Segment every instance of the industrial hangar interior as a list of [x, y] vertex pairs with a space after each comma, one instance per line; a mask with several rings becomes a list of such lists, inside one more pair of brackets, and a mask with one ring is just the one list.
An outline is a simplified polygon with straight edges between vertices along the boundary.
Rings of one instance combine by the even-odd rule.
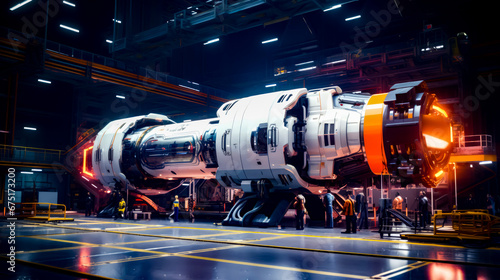
[[499, 271], [500, 197], [497, 160], [500, 75], [498, 26], [494, 4], [469, 1], [359, 0], [143, 0], [85, 1], [77, 0], [10, 0], [1, 2], [0, 70], [1, 278], [10, 279], [238, 279], [497, 279]]

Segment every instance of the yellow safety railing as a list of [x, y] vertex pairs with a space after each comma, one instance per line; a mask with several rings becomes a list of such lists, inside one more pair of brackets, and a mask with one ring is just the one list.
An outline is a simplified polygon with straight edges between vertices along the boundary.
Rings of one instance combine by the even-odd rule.
[[443, 213], [438, 211], [433, 217], [434, 229], [434, 235], [452, 235], [461, 236], [465, 235], [470, 236], [480, 236], [491, 237], [492, 233], [500, 233], [500, 218], [488, 214], [487, 210], [479, 209], [477, 210], [456, 210], [449, 213]]
[[[66, 206], [63, 204], [46, 203], [40, 202], [35, 203], [16, 203], [16, 205], [20, 205], [20, 207], [16, 209], [20, 216], [33, 217], [41, 217], [49, 219], [51, 218], [51, 215], [62, 215], [62, 218], [66, 218]], [[48, 207], [38, 207], [41, 206], [46, 206]]]
[[62, 156], [64, 152], [63, 150], [49, 149], [37, 148], [33, 147], [17, 146], [0, 144], [0, 158], [7, 159], [27, 160], [42, 161], [60, 161]]

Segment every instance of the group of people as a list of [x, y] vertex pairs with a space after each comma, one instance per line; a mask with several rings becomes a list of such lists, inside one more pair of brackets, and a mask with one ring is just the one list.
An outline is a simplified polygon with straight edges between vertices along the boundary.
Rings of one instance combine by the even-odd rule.
[[[346, 219], [346, 231], [342, 232], [348, 234], [355, 233], [360, 229], [368, 229], [368, 206], [366, 198], [363, 193], [358, 194], [355, 200], [353, 196], [352, 191], [348, 191], [346, 197], [341, 214], [345, 215]], [[308, 213], [305, 206], [306, 202], [305, 198], [301, 193], [295, 197], [295, 200], [293, 206], [296, 211], [296, 230], [303, 230], [306, 217]], [[333, 204], [335, 200], [335, 198], [330, 189], [327, 189], [327, 192], [323, 198], [323, 202], [326, 210], [325, 228], [334, 228]]]
[[[487, 208], [489, 214], [494, 215], [496, 216], [498, 212], [499, 214], [500, 208], [500, 195], [498, 195], [494, 196], [488, 193], [487, 195], [486, 193], [486, 210]], [[482, 201], [477, 202], [474, 198], [473, 194], [471, 193], [467, 199], [466, 201], [465, 208], [470, 210], [474, 209], [478, 209], [482, 207], [484, 207], [484, 205]]]
[[[429, 209], [429, 205], [428, 200], [426, 196], [426, 192], [425, 191], [421, 191], [420, 190], [419, 195], [416, 199], [418, 200], [418, 214], [420, 226], [425, 228], [427, 224], [431, 223], [430, 222]], [[397, 192], [394, 199], [392, 203], [392, 208], [401, 212], [403, 211], [403, 204], [404, 200], [399, 193], [400, 192]]]
[[341, 214], [345, 215], [346, 221], [346, 231], [342, 232], [344, 234], [356, 234], [357, 231], [363, 229], [368, 229], [368, 204], [365, 195], [362, 193], [356, 194], [355, 200], [352, 191], [347, 191], [346, 199], [343, 206]]

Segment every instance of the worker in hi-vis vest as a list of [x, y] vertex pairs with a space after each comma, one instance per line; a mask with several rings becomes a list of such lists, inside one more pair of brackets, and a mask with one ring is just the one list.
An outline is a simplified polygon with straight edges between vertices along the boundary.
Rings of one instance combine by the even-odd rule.
[[396, 194], [396, 196], [393, 201], [393, 208], [401, 212], [402, 212], [403, 200], [403, 199], [399, 193], [398, 191]]
[[[119, 201], [118, 210], [118, 214], [119, 214], [118, 216], [123, 219], [124, 218], [124, 214], [126, 206], [126, 203], [124, 199], [122, 198], [120, 202]], [[116, 220], [116, 217], [115, 218]]]
[[340, 233], [344, 233], [348, 234], [352, 233], [355, 234], [356, 232], [356, 213], [354, 207], [354, 201], [351, 197], [352, 193], [352, 191], [348, 191], [347, 193], [345, 202], [342, 210], [342, 214], [344, 214], [346, 218], [346, 231]]
[[174, 213], [174, 222], [177, 222], [178, 220], [179, 208], [180, 204], [179, 202], [178, 195], [175, 195], [175, 199], [172, 206]]

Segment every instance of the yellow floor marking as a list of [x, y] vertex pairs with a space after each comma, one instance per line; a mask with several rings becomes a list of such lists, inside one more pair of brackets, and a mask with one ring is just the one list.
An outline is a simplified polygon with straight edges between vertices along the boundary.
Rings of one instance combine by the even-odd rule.
[[241, 261], [237, 261], [222, 259], [213, 258], [197, 256], [189, 255], [180, 255], [174, 254], [174, 256], [186, 258], [202, 260], [234, 264], [249, 266], [266, 268], [282, 270], [288, 271], [292, 271], [306, 273], [317, 274], [331, 276], [341, 277], [345, 278], [362, 279], [366, 279], [369, 277], [364, 276], [349, 274], [338, 273], [332, 272], [313, 270], [282, 266], [254, 263]]
[[[142, 230], [151, 230], [168, 229], [186, 229], [203, 230], [212, 230], [212, 229], [193, 228], [188, 228], [175, 226], [169, 226], [165, 227], [153, 227], [155, 228], [150, 227], [146, 229], [139, 229]], [[231, 230], [220, 230], [223, 231], [227, 232], [244, 233], [249, 233], [245, 231]], [[213, 230], [217, 231], [219, 230], [214, 229]]]
[[[123, 227], [122, 231], [123, 230], [127, 231], [144, 230], [144, 231], [151, 230], [168, 229], [174, 228], [176, 227], [168, 227]], [[105, 230], [117, 229], [121, 229], [118, 227], [116, 228], [106, 228]]]
[[372, 278], [382, 277], [387, 274], [393, 273], [394, 272], [399, 271], [408, 267], [413, 267], [416, 263], [417, 265], [423, 263], [422, 261], [418, 261], [416, 262], [398, 267], [394, 269], [388, 271], [375, 275], [372, 276]]
[[229, 246], [224, 246], [220, 247], [210, 248], [195, 250], [186, 251], [177, 253], [166, 253], [162, 255], [158, 255], [146, 256], [131, 258], [126, 258], [109, 261], [106, 261], [91, 263], [90, 266], [96, 266], [110, 264], [122, 263], [136, 261], [147, 260], [166, 257], [171, 256], [173, 256], [173, 254], [191, 254], [207, 252], [235, 248], [243, 246], [241, 245], [227, 245]]
[[219, 236], [230, 235], [234, 233], [228, 232], [226, 233], [211, 234], [205, 235], [197, 235], [185, 236], [188, 238], [201, 238], [212, 237]]
[[[31, 266], [38, 268], [42, 267], [45, 270], [54, 271], [60, 273], [68, 274], [73, 276], [77, 275], [80, 277], [84, 276], [85, 279], [103, 279], [118, 280], [114, 278], [105, 277], [100, 275], [91, 274], [80, 271], [67, 269], [59, 267], [43, 264], [24, 260], [20, 259], [16, 259], [16, 261], [18, 261], [23, 264]], [[0, 255], [0, 258], [7, 259], [7, 257], [3, 256]]]
[[42, 236], [54, 236], [63, 235], [78, 234], [82, 234], [82, 232], [74, 232], [72, 233], [62, 233], [46, 234], [42, 234], [26, 235], [20, 235], [16, 237], [25, 237]]
[[194, 254], [207, 252], [211, 252], [221, 250], [237, 248], [244, 246], [242, 245], [229, 245], [225, 246], [211, 248], [208, 248], [195, 250], [191, 250], [180, 252], [172, 253], [175, 254], [182, 254], [180, 255]]
[[145, 243], [154, 242], [167, 241], [171, 241], [174, 239], [158, 238], [157, 239], [145, 240], [133, 241], [127, 242], [109, 243], [105, 243], [102, 245], [123, 245], [134, 244]]
[[250, 240], [243, 240], [239, 242], [243, 242], [241, 243], [257, 242], [271, 240], [273, 240], [283, 238], [287, 238], [290, 236], [276, 236], [272, 237], [268, 237], [256, 239]]
[[405, 270], [394, 273], [387, 276], [385, 277], [389, 278], [389, 279], [394, 277], [408, 272], [412, 270], [420, 268], [429, 264], [429, 262], [423, 262], [423, 263], [416, 265], [412, 266], [408, 266], [411, 267]]
[[42, 237], [28, 237], [31, 238], [52, 241], [67, 243], [78, 244], [83, 246], [100, 247], [110, 248], [122, 250], [129, 251], [141, 252], [146, 253], [161, 254], [165, 254], [165, 252], [156, 251], [140, 249], [136, 248], [123, 247], [114, 245], [97, 244], [68, 240], [55, 239]]
[[[458, 248], [463, 249], [466, 247], [451, 245], [425, 243], [409, 242], [405, 241], [391, 240], [371, 239], [365, 238], [345, 237], [335, 236], [308, 235], [297, 234], [287, 233], [263, 232], [253, 231], [233, 230], [219, 229], [195, 228], [191, 227], [174, 227], [172, 228], [187, 229], [192, 229], [214, 231], [225, 231], [243, 233], [250, 233], [272, 235], [283, 235], [297, 237], [319, 238], [328, 239], [354, 240], [359, 241], [368, 241], [375, 242], [392, 243], [405, 244], [425, 246], [429, 246], [449, 248]], [[485, 250], [500, 250], [500, 248], [494, 248], [488, 248]]]
[[[175, 253], [161, 253], [154, 251], [146, 251], [159, 255], [153, 256], [147, 256], [132, 258], [101, 262], [92, 263], [91, 266], [121, 263], [133, 261], [146, 260], [171, 256], [194, 259], [218, 262], [265, 268], [276, 269], [288, 271], [294, 271], [298, 272], [340, 277], [358, 279], [365, 279], [369, 277], [365, 276], [331, 272], [314, 270], [304, 269], [292, 267], [280, 266], [263, 264], [248, 262], [230, 260], [213, 258], [198, 256], [193, 256], [192, 254], [200, 253], [240, 247], [243, 245], [230, 245], [220, 247], [186, 251]], [[272, 237], [246, 241], [247, 242], [251, 242], [258, 241], [281, 238], [286, 238], [286, 235], [281, 237]], [[130, 248], [131, 250], [138, 251], [142, 250], [137, 250]]]
[[[16, 252], [22, 254], [37, 253], [50, 252], [66, 250], [79, 249], [85, 247], [97, 247], [102, 246], [98, 244], [87, 243], [88, 245], [69, 247], [59, 248], [47, 249], [28, 251], [22, 251]], [[126, 242], [111, 243], [107, 243], [101, 244], [104, 245], [123, 245], [136, 244], [153, 242], [170, 241], [174, 239], [159, 238], [149, 240], [145, 240]], [[201, 235], [187, 236], [187, 238], [202, 238], [229, 235], [233, 233], [218, 233], [220, 234]], [[285, 237], [267, 237], [269, 238], [264, 238], [252, 240], [246, 240], [242, 242], [255, 242], [276, 239]], [[40, 235], [32, 236], [17, 236], [20, 237], [27, 237], [31, 238], [40, 237]], [[57, 239], [51, 239], [51, 241], [60, 241], [64, 242], [63, 240]], [[239, 245], [229, 245], [232, 246], [241, 246]], [[37, 238], [40, 239], [42, 238]]]
[[109, 261], [95, 262], [88, 265], [86, 266], [96, 266], [113, 264], [129, 262], [133, 261], [137, 261], [154, 259], [166, 257], [171, 256], [171, 255], [166, 253], [163, 255], [154, 255], [146, 256], [131, 258], [127, 258]]
[[[49, 249], [45, 249], [29, 251], [16, 251], [16, 253], [21, 254], [22, 254], [41, 253], [58, 251], [65, 250], [78, 249], [83, 248], [88, 246], [74, 246], [72, 247], [57, 248]], [[94, 245], [93, 247], [95, 247]]]
[[[152, 227], [159, 227], [163, 225], [152, 225], [146, 224], [134, 223], [116, 222], [111, 222], [99, 221], [95, 221], [96, 223], [101, 224], [117, 224], [134, 225], [138, 225]], [[75, 222], [86, 222], [93, 223], [94, 221], [83, 220], [79, 220], [75, 219]]]
[[[300, 237], [316, 238], [329, 239], [352, 240], [361, 241], [391, 243], [403, 244], [407, 244], [421, 246], [441, 247], [446, 248], [454, 248], [463, 249], [466, 247], [451, 245], [436, 244], [424, 243], [420, 243], [403, 241], [391, 240], [370, 239], [360, 238], [354, 238], [334, 236], [307, 235], [284, 233], [267, 232], [249, 231], [239, 230], [217, 229], [187, 227], [174, 226], [172, 227], [163, 227], [165, 228], [188, 229], [196, 230], [213, 231], [217, 231], [237, 233], [249, 233], [269, 235], [278, 235]], [[144, 236], [155, 237], [161, 237], [168, 238], [169, 236], [150, 235], [144, 234]], [[38, 225], [41, 226], [52, 227], [67, 228], [55, 225]], [[500, 248], [493, 247], [495, 248], [487, 248], [482, 250], [500, 250]], [[128, 234], [125, 232], [119, 232], [107, 231], [113, 233], [119, 233]], [[142, 229], [145, 230], [162, 229], [160, 228], [153, 228], [151, 229]], [[81, 230], [90, 230], [87, 228], [81, 228]], [[71, 229], [79, 229], [73, 227]], [[112, 223], [110, 222], [103, 222], [106, 223]]]
[[[136, 244], [154, 242], [167, 241], [171, 241], [175, 239], [161, 238], [154, 238], [156, 239], [146, 240], [132, 241], [128, 242], [108, 243], [103, 244], [106, 245], [121, 245]], [[218, 234], [202, 235], [186, 236], [186, 238], [203, 238], [208, 237], [219, 236], [228, 235], [232, 233], [220, 233]]]
[[104, 228], [104, 230], [111, 230], [126, 231], [141, 230], [145, 230], [149, 227], [143, 226], [134, 226], [132, 227], [118, 227], [108, 228]]

